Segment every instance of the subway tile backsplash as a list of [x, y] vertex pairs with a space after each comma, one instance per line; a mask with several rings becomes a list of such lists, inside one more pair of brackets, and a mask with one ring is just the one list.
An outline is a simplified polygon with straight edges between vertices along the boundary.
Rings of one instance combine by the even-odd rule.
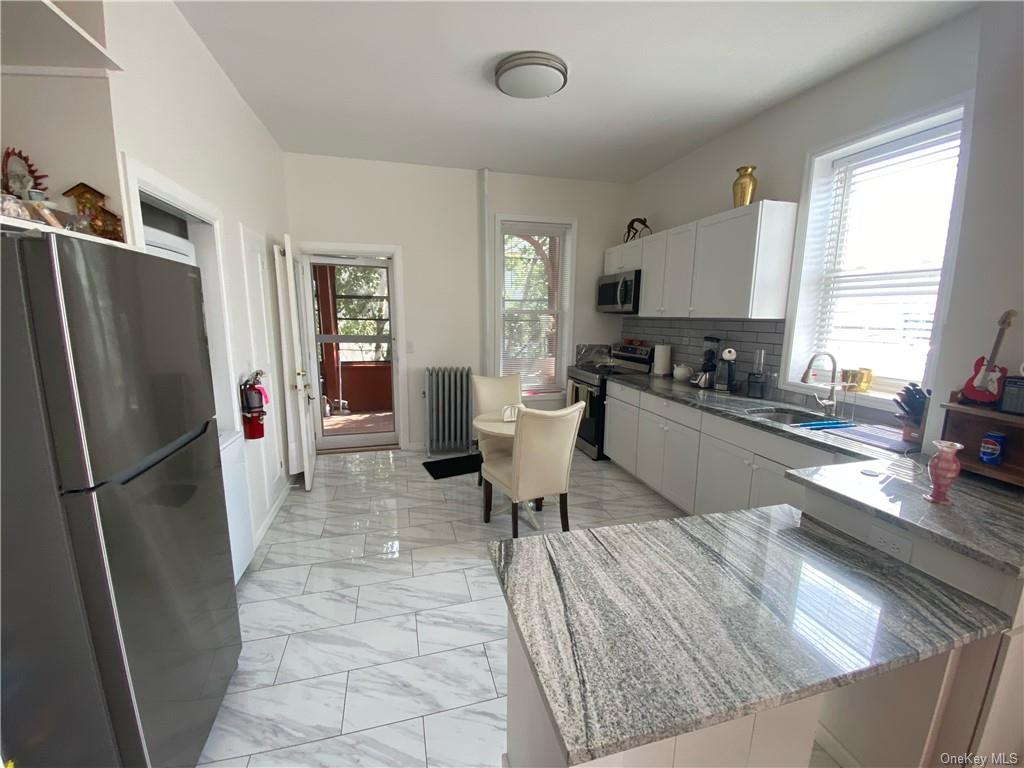
[[623, 321], [622, 334], [624, 338], [640, 339], [651, 344], [671, 343], [673, 349], [672, 364], [685, 363], [699, 370], [704, 348], [703, 336], [715, 336], [722, 339], [721, 348], [732, 347], [737, 350], [737, 379], [745, 389], [747, 374], [752, 371], [755, 352], [759, 349], [765, 349], [765, 366], [769, 373], [778, 373], [781, 361], [785, 321], [769, 320], [722, 320], [687, 318], [672, 319], [625, 317]]
[[[781, 368], [785, 320], [729, 320], [686, 318], [669, 319], [628, 316], [623, 318], [622, 337], [641, 340], [650, 344], [670, 343], [673, 349], [672, 364], [683, 362], [699, 370], [704, 348], [703, 336], [715, 336], [723, 340], [719, 348], [732, 347], [737, 350], [736, 378], [740, 385], [739, 394], [746, 394], [747, 374], [752, 371], [755, 351], [765, 349], [765, 368], [771, 379], [767, 398], [817, 410], [818, 406], [812, 396], [776, 388], [778, 374]], [[855, 411], [858, 420], [867, 423], [898, 424], [890, 413], [859, 404]]]

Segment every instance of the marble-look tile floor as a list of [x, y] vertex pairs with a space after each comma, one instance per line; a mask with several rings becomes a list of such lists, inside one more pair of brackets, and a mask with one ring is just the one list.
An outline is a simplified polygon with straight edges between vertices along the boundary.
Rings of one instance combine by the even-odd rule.
[[[482, 523], [482, 496], [474, 475], [434, 481], [421, 466], [426, 455], [405, 450], [319, 456], [314, 490], [292, 489], [237, 588], [244, 649], [200, 763], [209, 767], [345, 768], [349, 766], [498, 767], [505, 749], [506, 681], [506, 608], [485, 547], [489, 540], [512, 535], [508, 500], [495, 491], [492, 523]], [[577, 452], [571, 474], [570, 527], [577, 529], [677, 516], [683, 513], [609, 462], [595, 462]], [[542, 532], [560, 531], [557, 498], [549, 498], [537, 516]], [[838, 768], [829, 755], [816, 745], [810, 768]], [[521, 520], [520, 535], [537, 534]]]
[[[200, 762], [218, 766], [416, 766], [434, 768], [500, 765], [505, 746], [506, 680], [506, 608], [487, 554], [487, 541], [512, 535], [508, 500], [496, 492], [491, 524], [482, 522], [482, 496], [474, 475], [434, 481], [421, 466], [426, 455], [405, 450], [319, 456], [314, 490], [292, 489], [237, 588], [244, 650]], [[595, 462], [578, 453], [571, 473], [570, 526], [581, 528], [675, 516], [681, 512], [609, 462]], [[557, 498], [550, 498], [537, 516], [543, 532], [560, 530]], [[520, 535], [536, 533], [521, 520]]]

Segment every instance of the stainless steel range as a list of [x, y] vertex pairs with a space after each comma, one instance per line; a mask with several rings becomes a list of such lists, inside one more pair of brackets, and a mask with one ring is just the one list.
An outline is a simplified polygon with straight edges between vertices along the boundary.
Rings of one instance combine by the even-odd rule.
[[610, 345], [578, 345], [575, 365], [568, 367], [569, 403], [582, 402], [586, 404], [577, 439], [577, 447], [595, 460], [607, 458], [603, 451], [606, 386], [609, 377], [628, 374], [646, 374], [650, 372], [654, 352], [653, 347], [619, 344]]

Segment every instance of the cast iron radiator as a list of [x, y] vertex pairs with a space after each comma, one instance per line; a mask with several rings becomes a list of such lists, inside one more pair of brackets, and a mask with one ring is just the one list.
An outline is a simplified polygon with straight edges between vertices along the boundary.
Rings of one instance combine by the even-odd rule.
[[427, 367], [426, 373], [427, 437], [427, 454], [434, 450], [441, 451], [460, 449], [470, 451], [472, 431], [472, 412], [471, 367]]

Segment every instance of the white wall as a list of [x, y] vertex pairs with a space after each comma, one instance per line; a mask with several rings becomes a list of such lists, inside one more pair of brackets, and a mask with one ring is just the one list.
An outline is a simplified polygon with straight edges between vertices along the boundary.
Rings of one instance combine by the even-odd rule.
[[[1022, 224], [1024, 200], [1021, 176], [1024, 163], [1024, 12], [1020, 3], [986, 3], [979, 8], [980, 36], [974, 106], [961, 227], [948, 314], [941, 334], [933, 382], [936, 397], [946, 399], [950, 391], [962, 387], [975, 357], [989, 354], [996, 330], [995, 323], [1004, 309], [1015, 309], [1022, 313], [1006, 336], [998, 360], [1016, 374], [1024, 357], [1024, 235]], [[936, 413], [928, 420], [926, 440], [939, 438], [943, 419]]]
[[630, 215], [647, 216], [657, 231], [732, 208], [731, 187], [738, 165], [756, 164], [758, 183], [756, 199], [799, 200], [807, 154], [830, 147], [912, 113], [935, 106], [973, 88], [977, 54], [977, 19], [971, 13], [865, 62], [766, 111], [632, 185]]
[[[473, 170], [285, 153], [285, 171], [290, 233], [294, 241], [396, 245], [402, 248], [406, 338], [398, 343], [398, 353], [405, 356], [410, 413], [405, 418], [408, 445], [419, 445], [425, 441], [424, 369], [429, 366], [457, 365], [482, 370], [485, 323], [483, 312], [479, 174]], [[622, 185], [492, 173], [489, 182], [490, 212], [577, 219], [578, 227], [574, 342], [611, 342], [618, 334], [619, 322], [596, 313], [593, 296], [605, 247], [615, 242], [624, 224], [621, 213], [626, 189]]]
[[405, 358], [410, 414], [400, 414], [409, 444], [421, 444], [425, 441], [424, 369], [429, 366], [470, 366], [478, 370], [481, 329], [478, 300], [480, 282], [476, 171], [469, 170], [286, 153], [285, 173], [290, 233], [295, 244], [313, 241], [401, 246], [406, 338], [397, 340], [397, 353]]
[[[117, 149], [132, 159], [166, 177], [221, 211], [221, 239], [231, 339], [231, 366], [236, 380], [266, 363], [256, 334], [265, 340], [264, 323], [274, 323], [272, 310], [252, 288], [259, 286], [259, 279], [246, 280], [247, 270], [259, 275], [259, 266], [251, 255], [246, 263], [241, 224], [265, 240], [284, 234], [285, 213], [282, 152], [174, 5], [169, 2], [109, 3], [105, 6], [107, 48], [124, 71], [110, 74], [110, 90]], [[254, 523], [258, 531], [268, 520], [270, 505], [285, 489], [286, 477], [281, 471], [268, 484], [267, 454], [283, 456], [283, 408], [272, 402], [269, 411], [278, 446], [268, 446], [265, 441], [246, 441], [246, 461]], [[280, 362], [277, 358], [271, 371], [271, 391], [282, 394]], [[264, 255], [270, 253], [268, 241]]]

